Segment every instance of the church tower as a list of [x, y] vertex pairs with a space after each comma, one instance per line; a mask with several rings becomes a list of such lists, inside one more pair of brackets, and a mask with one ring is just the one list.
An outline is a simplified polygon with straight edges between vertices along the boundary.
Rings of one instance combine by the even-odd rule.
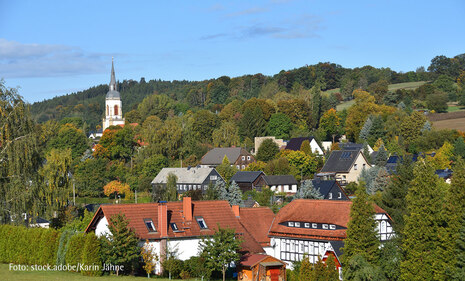
[[111, 81], [110, 79], [109, 90], [106, 95], [105, 104], [105, 117], [103, 120], [103, 131], [110, 126], [115, 125], [124, 125], [125, 121], [122, 115], [122, 104], [120, 94], [117, 90], [114, 67], [113, 58], [112, 58]]

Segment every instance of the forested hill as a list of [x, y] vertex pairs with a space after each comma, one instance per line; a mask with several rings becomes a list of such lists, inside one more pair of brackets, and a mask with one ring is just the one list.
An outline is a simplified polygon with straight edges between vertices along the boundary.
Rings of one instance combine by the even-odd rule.
[[[117, 85], [122, 97], [123, 107], [123, 113], [127, 113], [136, 108], [142, 101], [146, 97], [153, 94], [166, 95], [167, 110], [172, 110], [175, 115], [190, 109], [207, 108], [212, 110], [221, 109], [224, 105], [235, 99], [247, 100], [254, 97], [277, 100], [295, 96], [300, 96], [317, 84], [323, 91], [339, 88], [338, 92], [333, 90], [328, 98], [332, 103], [351, 98], [352, 91], [357, 88], [366, 90], [370, 89], [375, 92], [377, 87], [396, 83], [433, 80], [434, 76], [438, 74], [445, 74], [455, 78], [459, 76], [454, 73], [441, 73], [452, 72], [456, 69], [463, 69], [465, 64], [465, 53], [450, 59], [444, 56], [434, 57], [427, 71], [422, 67], [406, 73], [399, 73], [387, 68], [376, 68], [369, 66], [351, 69], [332, 63], [320, 63], [287, 71], [282, 71], [272, 76], [267, 76], [260, 74], [248, 75], [232, 78], [225, 76], [214, 79], [195, 82], [191, 81], [171, 81], [151, 80], [147, 82], [142, 77], [139, 82], [132, 80], [124, 80]], [[102, 121], [105, 96], [108, 90], [108, 85], [99, 85], [79, 92], [57, 97], [32, 104], [31, 111], [35, 119], [40, 123], [52, 119], [60, 120], [66, 117], [80, 117], [86, 122], [90, 130], [94, 130]], [[458, 67], [448, 65], [455, 61]]]

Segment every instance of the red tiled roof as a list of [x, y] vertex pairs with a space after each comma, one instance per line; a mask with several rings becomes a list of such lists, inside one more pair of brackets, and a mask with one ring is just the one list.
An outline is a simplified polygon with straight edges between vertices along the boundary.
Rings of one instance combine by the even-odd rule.
[[268, 236], [269, 231], [275, 215], [271, 209], [267, 207], [262, 207], [258, 208], [240, 208], [240, 222], [255, 239], [255, 240], [259, 242], [261, 246], [270, 246], [270, 239]]
[[281, 262], [283, 265], [284, 263], [282, 261], [271, 256], [263, 254], [247, 254], [242, 256], [240, 263], [242, 266], [251, 267], [259, 263], [263, 260], [267, 258], [273, 259], [273, 260]]
[[[183, 212], [183, 201], [177, 202], [167, 202], [167, 233], [169, 239], [189, 237], [197, 237], [213, 235], [218, 230], [218, 225], [223, 228], [233, 228], [242, 237], [243, 241], [242, 246], [243, 250], [253, 253], [260, 253], [265, 251], [252, 236], [239, 222], [227, 201], [192, 201], [193, 221], [186, 221]], [[129, 221], [129, 226], [133, 228], [137, 236], [141, 239], [161, 239], [160, 232], [161, 226], [158, 225], [158, 203], [143, 203], [141, 204], [122, 204], [104, 205], [100, 206], [86, 230], [86, 232], [94, 230], [99, 220], [104, 216], [108, 219], [112, 216], [119, 213], [124, 214]], [[151, 219], [157, 231], [158, 232], [149, 232], [144, 222], [144, 219]], [[203, 217], [208, 229], [201, 229], [195, 218], [196, 216]], [[176, 223], [179, 231], [174, 231], [171, 227], [170, 223]]]
[[[346, 229], [340, 229], [332, 230], [290, 227], [280, 224], [288, 221], [295, 222], [301, 222], [333, 224], [342, 227], [346, 228], [350, 218], [350, 210], [352, 203], [351, 201], [321, 200], [297, 199], [282, 208], [276, 216], [270, 229], [269, 235], [273, 236], [288, 237], [307, 238], [327, 240], [342, 240], [346, 238]], [[387, 212], [375, 204], [374, 206], [376, 213], [383, 213], [387, 215]]]

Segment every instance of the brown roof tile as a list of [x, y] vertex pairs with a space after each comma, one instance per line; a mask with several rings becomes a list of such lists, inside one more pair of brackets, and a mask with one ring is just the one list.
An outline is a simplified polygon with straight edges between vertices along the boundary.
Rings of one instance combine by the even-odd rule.
[[[223, 228], [233, 228], [244, 240], [242, 244], [243, 250], [253, 253], [260, 253], [265, 251], [252, 236], [239, 222], [227, 201], [192, 201], [193, 221], [186, 221], [183, 212], [183, 202], [179, 201], [177, 202], [167, 202], [168, 223], [166, 227], [168, 228], [168, 238], [172, 239], [179, 238], [209, 236], [214, 234], [218, 230], [218, 225]], [[94, 230], [99, 220], [104, 216], [108, 219], [112, 216], [119, 213], [124, 214], [129, 221], [129, 226], [133, 228], [137, 236], [141, 239], [161, 239], [158, 222], [158, 203], [144, 203], [140, 204], [123, 204], [101, 205], [85, 232]], [[144, 219], [151, 219], [157, 231], [158, 232], [149, 232], [144, 223]], [[203, 217], [208, 229], [201, 229], [195, 218], [198, 217]], [[179, 231], [174, 231], [169, 224], [176, 223]]]
[[[346, 229], [340, 229], [332, 230], [290, 227], [280, 224], [288, 221], [295, 222], [303, 222], [333, 224], [341, 227], [346, 228], [350, 218], [350, 210], [352, 203], [351, 201], [317, 200], [303, 199], [296, 199], [281, 209], [275, 218], [270, 229], [269, 236], [291, 237], [306, 238], [329, 240], [342, 240], [346, 238]], [[378, 206], [374, 205], [376, 213], [383, 213], [387, 215], [387, 212]]]
[[268, 237], [268, 233], [274, 218], [275, 218], [275, 215], [271, 209], [267, 207], [262, 207], [258, 208], [240, 208], [240, 222], [248, 231], [255, 239], [255, 240], [259, 242], [261, 246], [270, 246], [270, 238]]

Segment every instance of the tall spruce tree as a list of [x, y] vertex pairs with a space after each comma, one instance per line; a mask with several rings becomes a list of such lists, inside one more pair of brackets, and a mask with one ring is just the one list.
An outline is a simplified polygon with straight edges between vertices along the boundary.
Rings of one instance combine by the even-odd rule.
[[377, 166], [383, 167], [385, 166], [388, 159], [388, 153], [385, 148], [383, 143], [379, 148], [378, 150], [378, 154], [377, 154], [373, 164]]
[[303, 181], [299, 189], [295, 195], [294, 196], [295, 199], [323, 199], [323, 195], [320, 192], [318, 188], [315, 188], [311, 180], [307, 180]]
[[405, 226], [403, 232], [402, 248], [404, 253], [404, 258], [401, 264], [401, 280], [446, 280], [446, 275], [447, 261], [450, 257], [445, 254], [446, 243], [448, 243], [447, 226], [447, 211], [445, 211], [445, 205], [446, 187], [444, 182], [439, 179], [431, 165], [420, 160], [414, 168], [414, 177], [410, 185], [406, 199], [408, 215], [405, 218]]
[[355, 193], [355, 199], [354, 199], [351, 207], [350, 216], [346, 233], [347, 237], [344, 241], [343, 255], [342, 258], [344, 263], [350, 262], [351, 258], [357, 255], [361, 255], [365, 259], [371, 264], [376, 264], [378, 260], [380, 242], [376, 230], [376, 223], [374, 219], [375, 211], [372, 203], [368, 201], [368, 195], [366, 194], [365, 187], [362, 182], [358, 187]]
[[455, 262], [451, 272], [451, 280], [464, 281], [465, 281], [465, 214], [463, 214], [461, 218], [461, 226], [460, 230], [458, 234], [458, 237], [454, 244], [455, 248]]
[[407, 195], [411, 180], [413, 179], [413, 169], [414, 165], [410, 156], [404, 156], [396, 168], [395, 173], [391, 177], [390, 183], [382, 194], [381, 207], [391, 216], [393, 227], [398, 239], [402, 236], [404, 227], [404, 217], [407, 213], [406, 195]]
[[370, 115], [365, 122], [363, 126], [360, 131], [359, 135], [359, 139], [365, 141], [367, 141], [369, 136], [370, 131], [373, 123], [372, 118]]
[[229, 187], [229, 193], [228, 191], [229, 196], [228, 200], [231, 205], [243, 205], [242, 198], [242, 193], [239, 187], [235, 181], [232, 181]]

